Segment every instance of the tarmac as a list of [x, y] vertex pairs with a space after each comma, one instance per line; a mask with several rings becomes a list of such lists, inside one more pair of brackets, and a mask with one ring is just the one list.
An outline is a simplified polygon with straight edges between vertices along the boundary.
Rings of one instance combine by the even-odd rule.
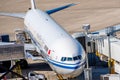
[[[38, 8], [45, 11], [46, 10], [47, 10], [61, 6], [71, 3], [76, 3], [78, 4], [69, 8], [58, 12], [51, 15], [56, 21], [57, 22], [71, 34], [75, 32], [82, 31], [83, 31], [82, 26], [83, 24], [87, 23], [91, 25], [91, 31], [94, 31], [102, 29], [109, 26], [115, 25], [120, 23], [120, 15], [119, 17], [120, 11], [120, 0], [90, 0], [92, 1], [86, 0], [63, 0], [59, 1], [55, 0], [35, 0], [36, 2], [37, 8]], [[0, 0], [0, 12], [4, 12], [19, 13], [23, 13], [27, 11], [30, 6], [30, 0], [9, 0], [11, 1], [5, 0]], [[3, 34], [9, 34], [14, 35], [14, 33], [15, 29], [23, 29], [24, 27], [23, 20], [21, 19], [14, 18], [2, 16], [0, 16], [0, 33]], [[14, 39], [14, 37], [11, 38]]]
[[[28, 60], [29, 64], [29, 67], [27, 69], [23, 69], [22, 71], [22, 75], [27, 78], [28, 77], [28, 73], [32, 71], [33, 71], [40, 74], [44, 74], [47, 79], [48, 80], [59, 80], [57, 77], [55, 72], [53, 71], [52, 70], [46, 62], [42, 61], [33, 61], [30, 59]], [[93, 66], [91, 67], [90, 67], [92, 71], [92, 80], [100, 80], [100, 76], [106, 74], [108, 74], [108, 70], [109, 71], [107, 67]], [[84, 71], [82, 74], [75, 78], [71, 79], [64, 79], [67, 80], [85, 80]], [[6, 79], [9, 80], [23, 80], [20, 78], [13, 78], [11, 79]]]
[[[58, 77], [57, 77], [55, 72], [53, 71], [52, 70], [46, 62], [42, 61], [33, 61], [30, 59], [27, 60], [29, 64], [29, 67], [26, 69], [22, 69], [21, 72], [22, 70], [22, 74], [27, 80], [28, 78], [28, 73], [32, 71], [33, 72], [35, 72], [39, 74], [44, 74], [47, 79], [48, 80], [59, 80]], [[91, 76], [92, 74], [92, 80], [100, 80], [100, 76], [103, 75], [110, 73], [109, 72], [108, 68], [107, 67], [97, 66], [92, 66], [88, 67], [91, 68], [92, 72]], [[87, 80], [85, 78], [84, 71], [83, 73], [75, 78], [69, 79], [63, 79], [66, 80]], [[6, 75], [6, 79], [9, 80], [24, 80], [21, 78], [10, 78], [11, 74], [13, 77], [13, 74], [8, 73], [10, 74]]]

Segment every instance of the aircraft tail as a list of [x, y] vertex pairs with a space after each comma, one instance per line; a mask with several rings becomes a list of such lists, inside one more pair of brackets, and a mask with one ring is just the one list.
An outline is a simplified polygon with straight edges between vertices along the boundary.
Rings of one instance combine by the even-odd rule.
[[31, 0], [31, 7], [32, 9], [36, 9], [35, 0]]

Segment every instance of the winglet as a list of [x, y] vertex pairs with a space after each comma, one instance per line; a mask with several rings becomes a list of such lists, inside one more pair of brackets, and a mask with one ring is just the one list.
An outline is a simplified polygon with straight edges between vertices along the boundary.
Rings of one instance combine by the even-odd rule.
[[35, 1], [33, 0], [31, 0], [31, 7], [32, 9], [36, 9]]
[[72, 6], [77, 5], [73, 3], [71, 4], [70, 4], [60, 7], [49, 10], [46, 11], [46, 13], [51, 14], [59, 11], [67, 8]]

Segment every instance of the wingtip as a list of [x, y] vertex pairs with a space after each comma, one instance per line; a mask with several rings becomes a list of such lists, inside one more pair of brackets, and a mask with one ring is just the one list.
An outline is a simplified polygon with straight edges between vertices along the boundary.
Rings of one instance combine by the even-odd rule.
[[70, 6], [74, 6], [79, 4], [81, 2], [76, 2], [78, 3], [72, 3], [68, 5]]
[[73, 6], [76, 5], [80, 4], [80, 2], [76, 2], [78, 3], [72, 3]]

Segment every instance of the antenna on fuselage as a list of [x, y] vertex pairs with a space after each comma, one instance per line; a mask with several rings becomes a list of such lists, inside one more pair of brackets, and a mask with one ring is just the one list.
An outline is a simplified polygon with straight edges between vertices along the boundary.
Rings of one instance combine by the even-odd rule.
[[31, 9], [36, 9], [35, 0], [31, 0]]

